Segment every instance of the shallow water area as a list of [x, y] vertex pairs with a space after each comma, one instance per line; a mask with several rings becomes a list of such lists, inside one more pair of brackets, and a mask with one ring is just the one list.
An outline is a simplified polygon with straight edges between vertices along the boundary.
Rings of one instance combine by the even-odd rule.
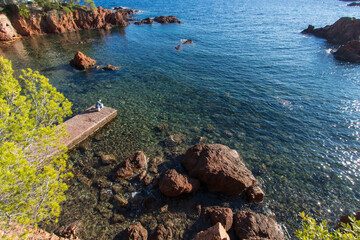
[[[238, 209], [251, 208], [259, 212], [275, 216], [278, 221], [286, 226], [291, 236], [299, 225], [298, 212], [304, 211], [320, 220], [330, 220], [330, 226], [335, 225], [339, 215], [359, 210], [360, 204], [359, 168], [360, 86], [359, 65], [337, 62], [327, 50], [337, 48], [318, 38], [299, 34], [309, 23], [319, 27], [331, 24], [343, 16], [357, 16], [357, 9], [348, 7], [345, 2], [282, 1], [272, 3], [265, 1], [151, 1], [96, 1], [97, 5], [108, 7], [124, 6], [142, 11], [134, 17], [140, 19], [162, 15], [176, 15], [184, 24], [128, 26], [124, 29], [96, 30], [18, 39], [12, 43], [0, 45], [1, 54], [12, 60], [14, 69], [29, 67], [42, 73], [72, 102], [75, 115], [101, 99], [104, 104], [118, 110], [118, 118], [100, 133], [104, 135], [98, 140], [92, 139], [85, 148], [70, 152], [75, 174], [59, 225], [81, 220], [86, 223], [83, 239], [112, 239], [133, 221], [143, 221], [151, 230], [158, 224], [172, 219], [178, 228], [175, 239], [190, 239], [198, 231], [208, 227], [196, 214], [192, 206], [223, 205]], [[136, 205], [121, 213], [126, 219], [120, 223], [112, 223], [113, 209], [101, 196], [101, 191], [91, 184], [98, 178], [106, 175], [110, 168], [99, 165], [99, 154], [113, 154], [119, 163], [136, 151], [141, 150], [152, 160], [157, 157], [164, 159], [158, 172], [174, 167], [183, 172], [177, 157], [198, 140], [199, 136], [207, 138], [207, 143], [221, 143], [237, 150], [259, 181], [267, 194], [264, 203], [257, 205], [245, 204], [243, 198], [231, 198], [207, 192], [205, 186], [195, 196], [185, 196], [178, 199], [166, 199], [156, 190], [135, 181], [123, 182], [121, 193], [131, 201], [131, 194], [138, 191], [145, 200], [150, 195], [161, 203], [148, 210]], [[97, 68], [79, 72], [68, 65], [77, 50], [98, 61], [100, 67], [109, 64], [122, 66], [119, 71], [107, 72]], [[181, 144], [169, 147], [165, 143], [170, 134], [181, 134], [186, 138]], [[182, 39], [193, 39], [194, 45], [184, 45], [179, 52], [174, 49]], [[160, 213], [159, 208], [169, 204], [169, 211]], [[165, 123], [168, 127], [166, 131], [159, 131], [158, 126]], [[88, 39], [94, 39], [86, 43], [78, 43]]]

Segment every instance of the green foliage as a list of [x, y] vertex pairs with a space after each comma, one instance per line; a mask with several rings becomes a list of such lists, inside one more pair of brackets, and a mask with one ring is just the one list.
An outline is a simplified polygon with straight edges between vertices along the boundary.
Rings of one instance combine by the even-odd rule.
[[29, 12], [28, 8], [27, 8], [25, 3], [20, 3], [19, 6], [19, 12], [20, 16], [21, 16], [28, 19], [29, 17]]
[[[22, 224], [33, 224], [40, 221], [58, 218], [60, 211], [60, 202], [65, 199], [64, 191], [68, 188], [64, 181], [71, 175], [65, 172], [66, 162], [65, 148], [61, 146], [60, 141], [67, 135], [64, 127], [56, 126], [62, 123], [64, 118], [71, 114], [71, 103], [49, 83], [48, 79], [36, 71], [29, 69], [22, 71], [22, 75], [17, 80], [13, 75], [13, 71], [10, 60], [0, 58], [0, 222], [10, 222], [15, 221]], [[59, 151], [49, 159], [49, 153], [55, 149]]]
[[295, 235], [301, 240], [343, 240], [341, 239], [348, 240], [360, 240], [360, 220], [356, 221], [354, 217], [349, 217], [351, 224], [346, 224], [342, 223], [340, 228], [335, 231], [329, 231], [328, 227], [326, 222], [324, 221], [318, 224], [316, 223], [315, 219], [308, 216], [303, 213], [299, 213], [302, 218], [302, 230], [298, 230]]

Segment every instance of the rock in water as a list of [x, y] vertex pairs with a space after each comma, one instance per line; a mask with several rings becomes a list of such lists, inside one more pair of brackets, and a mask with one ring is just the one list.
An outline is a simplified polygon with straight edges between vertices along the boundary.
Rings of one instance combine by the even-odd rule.
[[311, 34], [317, 37], [324, 38], [329, 42], [335, 44], [344, 44], [350, 41], [355, 40], [359, 40], [360, 32], [360, 19], [353, 18], [347, 17], [342, 17], [333, 24], [332, 25], [328, 25], [322, 28], [315, 28], [311, 25], [301, 33]]
[[253, 212], [247, 211], [238, 211], [234, 216], [234, 225], [235, 235], [240, 239], [268, 239], [285, 240], [285, 236], [281, 229], [280, 225], [273, 219], [265, 216], [261, 214], [257, 214]]
[[142, 151], [138, 151], [126, 159], [123, 165], [116, 171], [115, 175], [115, 179], [132, 177], [134, 175], [138, 173], [139, 173], [147, 168], [147, 159], [145, 155]]
[[230, 240], [230, 238], [223, 226], [222, 227], [221, 223], [218, 223], [213, 226], [209, 228], [206, 231], [202, 231], [197, 234], [193, 240]]
[[182, 43], [185, 45], [191, 44], [195, 43], [192, 41], [194, 40], [188, 39]]
[[83, 70], [88, 68], [93, 67], [96, 65], [96, 61], [95, 60], [88, 57], [81, 52], [79, 50], [75, 55], [73, 59], [70, 61], [70, 65], [80, 70]]
[[120, 66], [113, 66], [109, 64], [104, 67], [102, 69], [106, 71], [112, 71], [120, 69]]
[[188, 176], [180, 174], [174, 169], [171, 169], [166, 171], [164, 175], [160, 181], [159, 186], [160, 191], [165, 195], [169, 197], [175, 197], [180, 195], [184, 193], [189, 193], [196, 192], [200, 186], [200, 182], [198, 180], [190, 178]]
[[154, 21], [159, 23], [162, 24], [177, 23], [182, 23], [179, 19], [174, 16], [159, 16], [161, 17], [156, 17], [155, 16]]
[[251, 172], [245, 165], [241, 159], [237, 151], [233, 150], [226, 146], [219, 144], [198, 144], [188, 149], [182, 162], [182, 164], [189, 172], [190, 176], [200, 179], [202, 182], [206, 183], [209, 190], [224, 193], [230, 195], [239, 195], [246, 191], [251, 187], [257, 185], [257, 181]]
[[126, 240], [147, 240], [148, 238], [148, 233], [146, 229], [142, 226], [140, 222], [137, 222], [129, 226], [126, 230]]
[[360, 41], [358, 40], [353, 40], [355, 41], [351, 41], [341, 46], [338, 50], [333, 53], [335, 58], [342, 61], [357, 63], [360, 63]]
[[227, 232], [228, 231], [231, 229], [233, 222], [233, 211], [229, 208], [222, 207], [218, 206], [213, 206], [215, 207], [206, 207], [204, 210], [204, 216], [205, 220], [211, 219], [210, 220], [211, 224], [214, 225], [219, 222], [220, 222]]
[[173, 237], [173, 235], [171, 227], [166, 224], [159, 224], [151, 235], [150, 238], [150, 240], [171, 240]]

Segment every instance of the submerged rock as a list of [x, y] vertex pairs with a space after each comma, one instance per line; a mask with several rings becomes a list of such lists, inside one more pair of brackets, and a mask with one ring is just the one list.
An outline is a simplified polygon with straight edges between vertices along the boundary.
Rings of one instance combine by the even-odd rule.
[[127, 178], [132, 176], [141, 172], [147, 168], [147, 159], [145, 155], [142, 151], [138, 151], [126, 159], [123, 165], [116, 171], [115, 175], [115, 179]]
[[159, 224], [151, 235], [150, 238], [150, 240], [171, 240], [173, 237], [173, 235], [171, 227], [167, 224]]
[[197, 234], [193, 240], [230, 240], [230, 238], [226, 231], [222, 225], [222, 224], [218, 222], [218, 223], [213, 226], [209, 228], [205, 231], [202, 231]]
[[230, 195], [239, 195], [246, 191], [251, 187], [257, 185], [257, 181], [249, 169], [245, 165], [237, 152], [224, 145], [218, 144], [198, 144], [188, 149], [182, 162], [182, 164], [189, 172], [190, 176], [200, 179], [202, 182], [206, 183], [209, 190], [224, 193]]
[[204, 210], [204, 215], [205, 221], [209, 219], [210, 219], [211, 224], [214, 225], [219, 222], [220, 222], [227, 232], [228, 231], [231, 229], [233, 222], [233, 212], [230, 208], [226, 208], [218, 206], [213, 206], [215, 207], [206, 207]]
[[238, 211], [234, 216], [234, 228], [236, 237], [240, 239], [268, 239], [285, 240], [284, 234], [279, 224], [273, 219], [265, 216], [261, 214], [257, 214], [253, 212], [247, 211]]
[[120, 66], [113, 66], [109, 64], [104, 67], [102, 69], [106, 71], [114, 71], [120, 69]]
[[355, 41], [351, 41], [341, 46], [338, 50], [333, 53], [336, 59], [343, 61], [356, 63], [360, 63], [360, 41], [358, 40], [353, 40]]
[[83, 70], [88, 68], [93, 67], [96, 65], [96, 61], [95, 60], [88, 57], [84, 54], [82, 52], [78, 51], [75, 55], [73, 59], [70, 61], [70, 65], [80, 70]]
[[175, 50], [181, 50], [181, 45], [179, 45], [175, 47]]
[[190, 178], [187, 176], [179, 173], [174, 169], [170, 169], [172, 170], [167, 170], [164, 175], [160, 181], [159, 186], [160, 191], [166, 196], [171, 197], [175, 197], [180, 195], [184, 193], [189, 193], [196, 192], [200, 186], [200, 184], [198, 180]]
[[154, 21], [159, 23], [162, 24], [177, 23], [182, 23], [179, 19], [174, 16], [159, 16], [161, 17], [156, 17], [155, 16]]
[[142, 226], [140, 222], [136, 222], [131, 225], [125, 230], [126, 232], [126, 240], [147, 240], [148, 238], [148, 233], [146, 229]]

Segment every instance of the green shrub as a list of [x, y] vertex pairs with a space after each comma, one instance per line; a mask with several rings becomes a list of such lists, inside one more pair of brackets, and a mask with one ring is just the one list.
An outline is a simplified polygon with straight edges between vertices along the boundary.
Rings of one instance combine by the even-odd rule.
[[[13, 69], [9, 60], [0, 57], [0, 223], [17, 222], [21, 224], [35, 224], [40, 221], [56, 220], [60, 213], [60, 204], [65, 198], [64, 191], [68, 188], [64, 180], [71, 176], [66, 171], [66, 160], [65, 149], [60, 142], [66, 135], [65, 127], [59, 127], [65, 117], [71, 115], [71, 103], [51, 85], [46, 77], [30, 69], [24, 70], [17, 80], [13, 75]], [[49, 154], [54, 148], [60, 151], [49, 159]], [[6, 227], [0, 226], [1, 230]]]
[[353, 217], [349, 217], [350, 221], [350, 224], [346, 224], [342, 223], [339, 229], [333, 231], [329, 231], [328, 227], [326, 222], [324, 221], [318, 224], [317, 224], [315, 220], [307, 215], [303, 212], [299, 214], [302, 218], [302, 230], [298, 230], [295, 235], [301, 240], [360, 240], [360, 220], [357, 220]]

